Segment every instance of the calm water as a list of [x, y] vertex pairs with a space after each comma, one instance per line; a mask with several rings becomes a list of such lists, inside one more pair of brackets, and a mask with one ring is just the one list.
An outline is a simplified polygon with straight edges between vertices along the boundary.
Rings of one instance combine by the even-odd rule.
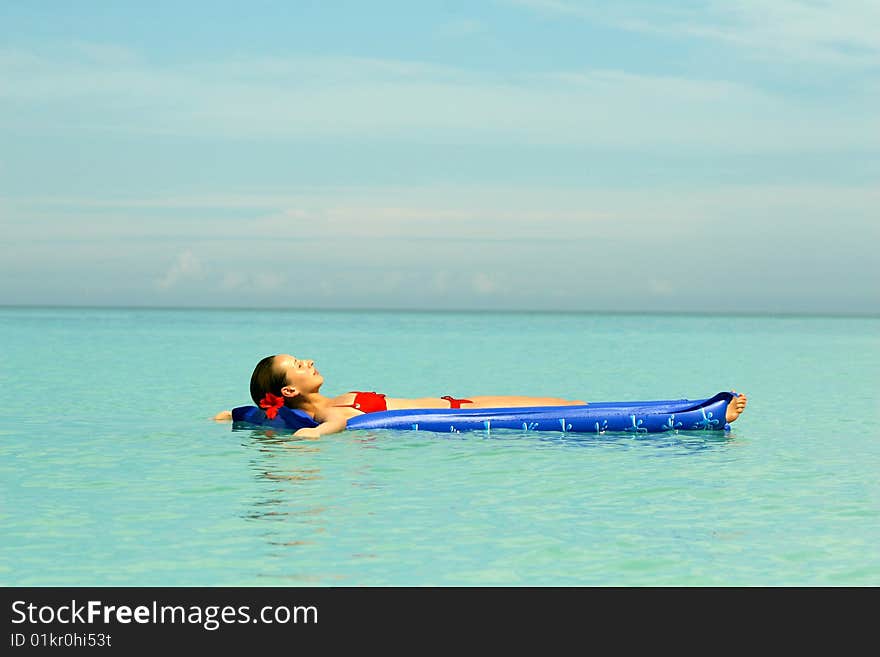
[[[880, 370], [880, 319], [527, 314], [438, 314], [46, 309], [0, 309], [0, 528], [0, 584], [11, 585], [880, 585], [880, 435], [876, 389]], [[312, 442], [237, 430], [209, 419], [216, 411], [248, 402], [249, 375], [258, 358], [279, 351], [317, 360], [330, 394], [360, 388], [398, 395], [540, 394], [596, 400], [704, 397], [732, 387], [749, 394], [750, 408], [729, 434], [564, 436], [560, 434], [450, 435], [400, 432], [348, 432]]]

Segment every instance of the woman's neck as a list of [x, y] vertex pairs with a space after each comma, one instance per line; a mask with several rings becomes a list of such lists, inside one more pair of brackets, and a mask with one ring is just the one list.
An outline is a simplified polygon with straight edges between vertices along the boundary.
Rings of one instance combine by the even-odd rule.
[[293, 407], [314, 416], [317, 411], [331, 405], [331, 399], [317, 392], [298, 395], [298, 403]]

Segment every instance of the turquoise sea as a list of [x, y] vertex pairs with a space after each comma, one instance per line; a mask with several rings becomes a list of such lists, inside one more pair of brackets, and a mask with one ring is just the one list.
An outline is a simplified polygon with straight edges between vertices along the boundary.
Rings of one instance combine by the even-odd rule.
[[[117, 585], [329, 586], [720, 585], [880, 585], [880, 437], [877, 390], [880, 367], [880, 318], [827, 317], [109, 309], [0, 308], [0, 534], [0, 584], [20, 586]], [[422, 432], [352, 431], [311, 441], [232, 428], [209, 419], [218, 411], [249, 402], [247, 380], [260, 357], [279, 351], [314, 359], [325, 378], [325, 393], [375, 389], [391, 396], [533, 394], [599, 401], [709, 396], [732, 387], [749, 395], [749, 409], [730, 432], [586, 436], [552, 433], [434, 434]]]

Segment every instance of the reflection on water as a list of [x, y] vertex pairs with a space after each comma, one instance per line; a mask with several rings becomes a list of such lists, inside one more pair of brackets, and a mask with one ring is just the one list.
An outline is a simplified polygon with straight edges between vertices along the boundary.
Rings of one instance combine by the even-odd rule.
[[476, 441], [515, 442], [521, 445], [533, 444], [536, 449], [561, 447], [605, 449], [609, 448], [628, 449], [678, 449], [688, 452], [724, 447], [732, 442], [736, 437], [734, 433], [714, 430], [692, 431], [674, 431], [659, 433], [606, 432], [601, 434], [524, 431], [512, 429], [493, 429], [490, 433], [481, 431], [446, 433], [423, 431], [389, 431], [375, 430], [351, 431], [350, 435], [357, 435], [366, 448], [383, 439], [399, 441], [409, 446], [418, 441], [440, 441], [453, 442]]
[[[632, 456], [669, 459], [711, 455], [734, 442], [734, 434], [714, 431], [655, 434], [607, 433], [603, 435], [507, 430], [447, 434], [421, 431], [361, 430], [306, 440], [276, 430], [252, 429], [242, 433], [241, 445], [249, 452], [248, 465], [255, 483], [255, 493], [245, 504], [240, 517], [255, 528], [251, 535], [261, 543], [254, 577], [294, 585], [345, 585], [365, 562], [377, 562], [377, 568], [387, 568], [388, 545], [379, 528], [392, 517], [396, 520], [385, 531], [394, 536], [412, 523], [429, 525], [435, 512], [427, 511], [439, 503], [451, 515], [452, 525], [484, 515], [490, 525], [493, 512], [482, 506], [491, 498], [490, 507], [515, 494], [525, 502], [533, 496], [541, 499], [553, 487], [552, 474], [573, 458], [590, 468], [608, 458], [632, 461]], [[419, 472], [421, 466], [428, 471], [447, 471], [443, 480], [425, 479]], [[564, 513], [573, 517], [589, 512], [582, 506]], [[563, 513], [553, 505], [548, 505], [545, 513]], [[541, 472], [551, 476], [544, 484]]]
[[306, 440], [272, 430], [255, 430], [250, 432], [243, 445], [254, 450], [254, 457], [248, 461], [261, 494], [251, 501], [242, 517], [250, 522], [272, 523], [265, 525], [261, 535], [269, 549], [267, 557], [279, 557], [278, 549], [297, 548], [314, 545], [316, 536], [326, 532], [322, 517], [327, 508], [326, 504], [309, 502], [316, 497], [311, 490], [313, 484], [322, 480], [321, 471], [312, 458], [307, 459], [304, 466], [302, 459], [308, 457], [320, 456], [322, 447], [318, 441]]
[[566, 433], [555, 431], [525, 431], [514, 429], [499, 429], [445, 433], [421, 430], [417, 431], [372, 429], [366, 430], [352, 430], [315, 439], [306, 439], [273, 430], [253, 429], [244, 444], [266, 451], [279, 446], [289, 450], [316, 452], [321, 449], [322, 441], [347, 440], [367, 449], [383, 446], [384, 442], [390, 440], [408, 444], [414, 441], [442, 441], [453, 442], [476, 441], [527, 441], [539, 446], [548, 444], [557, 445], [570, 445], [575, 447], [638, 446], [653, 448], [684, 447], [702, 449], [727, 444], [737, 438], [734, 431], [705, 430], [660, 432], [656, 433], [608, 432], [599, 434], [580, 432]]
[[[344, 503], [339, 494], [341, 482], [355, 488], [369, 484], [369, 466], [357, 464], [342, 468], [328, 452], [339, 436], [316, 439], [305, 439], [272, 430], [249, 430], [241, 444], [253, 453], [248, 463], [259, 492], [247, 505], [241, 517], [250, 523], [256, 523], [260, 530], [254, 533], [263, 541], [264, 547], [254, 577], [296, 585], [343, 584], [348, 576], [328, 570], [327, 555], [332, 549], [333, 536], [329, 526], [345, 513]], [[351, 444], [370, 447], [370, 442], [355, 441]]]

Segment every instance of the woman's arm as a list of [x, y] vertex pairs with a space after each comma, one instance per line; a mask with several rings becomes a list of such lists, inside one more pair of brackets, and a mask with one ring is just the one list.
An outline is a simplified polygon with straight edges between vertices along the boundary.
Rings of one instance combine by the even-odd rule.
[[315, 420], [321, 423], [315, 428], [308, 427], [297, 430], [293, 435], [296, 436], [310, 438], [316, 438], [324, 435], [341, 432], [346, 429], [346, 417], [340, 410], [331, 407], [326, 409], [319, 415], [315, 414]]

